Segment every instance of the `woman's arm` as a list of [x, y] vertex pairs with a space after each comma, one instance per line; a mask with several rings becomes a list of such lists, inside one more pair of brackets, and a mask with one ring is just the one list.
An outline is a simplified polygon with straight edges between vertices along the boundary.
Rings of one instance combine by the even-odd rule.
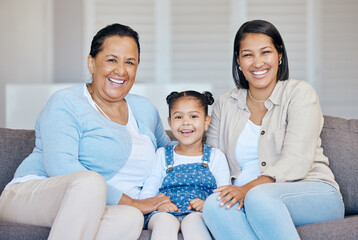
[[64, 98], [65, 98], [64, 94], [58, 93], [53, 95], [42, 112], [37, 121], [38, 131], [40, 139], [40, 147], [37, 143], [37, 147], [41, 148], [44, 165], [47, 173], [50, 177], [81, 171], [88, 170], [78, 161], [79, 143], [82, 133], [81, 127], [68, 103], [65, 102]]
[[285, 129], [283, 142], [280, 158], [267, 168], [263, 170], [262, 175], [274, 177], [273, 178], [278, 182], [294, 181], [303, 179], [308, 173], [313, 163], [316, 151], [319, 138], [323, 124], [323, 118], [317, 94], [309, 84], [300, 81], [299, 84], [295, 85], [291, 95], [287, 101], [289, 101], [288, 105], [286, 122], [287, 124]]
[[160, 205], [166, 203], [170, 203], [170, 198], [163, 194], [160, 194], [154, 197], [144, 199], [140, 200], [133, 199], [128, 196], [125, 194], [123, 194], [119, 202], [118, 201], [118, 205], [127, 205], [135, 207], [140, 210], [143, 214], [147, 214], [152, 212], [153, 211], [157, 210]]
[[223, 200], [220, 202], [220, 206], [225, 206], [226, 202], [227, 203], [226, 208], [229, 209], [239, 201], [239, 205], [237, 209], [240, 210], [243, 206], [245, 197], [248, 191], [254, 187], [265, 183], [273, 183], [274, 179], [270, 177], [264, 176], [260, 176], [260, 177], [242, 186], [229, 185], [223, 186], [220, 187], [214, 190], [214, 192], [220, 192], [219, 197], [218, 195], [218, 200]]

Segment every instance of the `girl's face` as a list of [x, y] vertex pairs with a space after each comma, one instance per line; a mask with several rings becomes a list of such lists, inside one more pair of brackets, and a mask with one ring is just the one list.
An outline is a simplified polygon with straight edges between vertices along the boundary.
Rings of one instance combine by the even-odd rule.
[[112, 102], [124, 100], [124, 98], [130, 90], [134, 82], [138, 65], [138, 52], [137, 45], [134, 39], [126, 36], [122, 37], [116, 36], [110, 36], [105, 39], [102, 45], [102, 50], [97, 54], [95, 58], [91, 56], [88, 57], [88, 67], [93, 79], [92, 84], [94, 93], [103, 100]]
[[205, 131], [208, 127], [210, 122], [210, 116], [206, 116], [204, 109], [200, 104], [199, 100], [192, 97], [180, 97], [173, 105], [171, 111], [171, 116], [168, 120], [169, 125], [175, 137], [176, 137], [180, 144], [185, 145], [202, 144], [202, 139]]
[[277, 75], [280, 59], [282, 58], [282, 54], [279, 54], [274, 45], [272, 41], [271, 37], [264, 34], [258, 33], [248, 33], [241, 41], [237, 60], [246, 79], [248, 80], [250, 89], [267, 89], [272, 90], [276, 84], [277, 80]]

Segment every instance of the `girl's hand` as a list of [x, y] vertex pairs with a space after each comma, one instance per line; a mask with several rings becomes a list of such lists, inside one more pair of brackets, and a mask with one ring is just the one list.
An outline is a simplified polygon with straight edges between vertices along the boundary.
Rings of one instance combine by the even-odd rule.
[[195, 198], [197, 199], [194, 199], [190, 201], [190, 206], [189, 204], [188, 210], [192, 210], [193, 209], [197, 211], [202, 211], [204, 203], [204, 201], [199, 198]]
[[225, 185], [227, 186], [222, 186], [212, 191], [215, 192], [221, 192], [218, 197], [218, 200], [223, 200], [220, 202], [220, 206], [225, 206], [227, 203], [226, 208], [229, 209], [239, 201], [239, 205], [237, 209], [239, 210], [243, 207], [244, 203], [244, 199], [249, 189], [248, 189], [243, 186], [241, 187], [233, 185]]
[[165, 203], [159, 206], [158, 209], [160, 211], [175, 212], [180, 212], [180, 211], [174, 203], [170, 202], [169, 203]]
[[165, 203], [169, 203], [171, 202], [169, 197], [168, 197], [162, 193], [156, 196], [140, 200], [133, 199], [128, 196], [125, 194], [123, 194], [121, 199], [118, 204], [119, 205], [129, 205], [135, 207], [140, 210], [143, 214], [147, 214], [152, 212], [158, 209], [159, 206]]

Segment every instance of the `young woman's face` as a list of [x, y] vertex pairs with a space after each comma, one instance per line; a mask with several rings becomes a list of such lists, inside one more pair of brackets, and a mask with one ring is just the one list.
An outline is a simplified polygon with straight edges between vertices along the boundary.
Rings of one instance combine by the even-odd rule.
[[241, 68], [241, 70], [248, 81], [250, 89], [268, 89], [272, 90], [277, 82], [277, 75], [279, 64], [282, 54], [278, 53], [272, 41], [271, 37], [264, 34], [258, 33], [248, 33], [241, 41], [240, 45], [240, 49], [238, 53], [237, 52], [238, 57], [237, 61]]
[[168, 120], [169, 125], [175, 137], [176, 137], [180, 144], [189, 145], [198, 144], [202, 144], [202, 138], [206, 129], [208, 128], [210, 121], [210, 116], [206, 116], [203, 108], [200, 104], [198, 100], [192, 97], [180, 97], [173, 105], [171, 111], [171, 116]]
[[134, 39], [126, 36], [122, 37], [116, 36], [106, 37], [103, 43], [101, 51], [97, 54], [95, 58], [91, 56], [88, 57], [88, 67], [93, 79], [92, 83], [94, 92], [102, 99], [111, 102], [123, 100], [124, 98], [130, 90], [135, 80], [138, 63], [138, 52], [137, 45]]

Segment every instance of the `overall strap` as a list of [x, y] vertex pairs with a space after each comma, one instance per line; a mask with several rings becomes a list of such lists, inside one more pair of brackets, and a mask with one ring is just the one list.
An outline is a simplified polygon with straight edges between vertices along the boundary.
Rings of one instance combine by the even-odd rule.
[[165, 158], [167, 169], [170, 173], [173, 169], [174, 161], [174, 147], [176, 146], [169, 145], [167, 146], [165, 146]]
[[210, 145], [206, 144], [204, 144], [203, 154], [202, 159], [202, 165], [205, 169], [207, 167], [209, 162], [210, 162], [210, 158], [211, 152], [212, 147]]

